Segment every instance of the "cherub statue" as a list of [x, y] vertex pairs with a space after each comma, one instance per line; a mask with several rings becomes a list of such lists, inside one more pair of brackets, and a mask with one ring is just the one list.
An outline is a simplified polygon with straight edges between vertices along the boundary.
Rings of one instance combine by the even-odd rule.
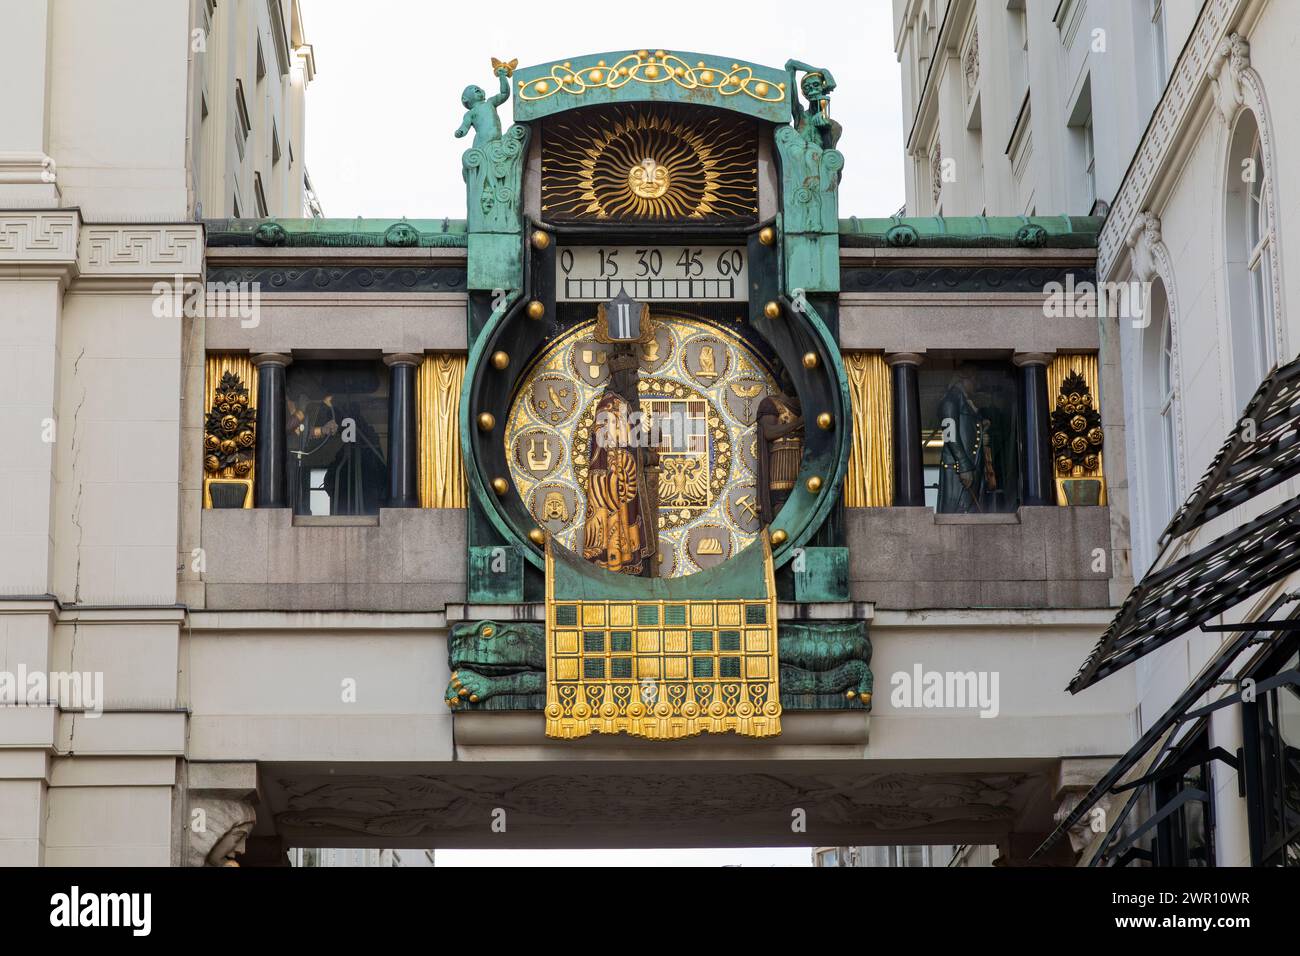
[[[823, 149], [835, 149], [842, 132], [842, 126], [829, 116], [829, 95], [836, 87], [836, 83], [829, 69], [815, 67], [797, 60], [791, 59], [784, 64], [789, 76], [788, 88], [790, 92], [795, 129], [810, 144]], [[807, 109], [800, 103], [796, 87], [796, 75], [800, 70], [805, 74], [798, 86], [808, 103]]]
[[502, 130], [496, 109], [510, 98], [510, 78], [517, 60], [504, 63], [493, 58], [494, 73], [499, 79], [499, 93], [488, 99], [484, 90], [475, 84], [466, 87], [462, 95], [462, 102], [466, 110], [461, 126], [454, 132], [457, 138], [464, 137], [472, 126], [475, 132], [473, 147], [478, 148], [501, 139]]

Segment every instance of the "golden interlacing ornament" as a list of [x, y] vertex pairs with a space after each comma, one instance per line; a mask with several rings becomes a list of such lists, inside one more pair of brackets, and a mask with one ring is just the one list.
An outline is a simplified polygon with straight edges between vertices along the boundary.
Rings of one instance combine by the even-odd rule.
[[753, 220], [757, 214], [757, 131], [753, 120], [669, 104], [593, 107], [548, 121], [543, 144], [542, 210], [550, 220], [618, 219], [665, 221], [686, 219]]
[[724, 97], [744, 95], [765, 103], [778, 103], [786, 98], [785, 82], [773, 83], [755, 76], [751, 66], [733, 62], [729, 69], [709, 65], [700, 59], [693, 65], [679, 55], [663, 50], [640, 50], [627, 54], [609, 66], [603, 58], [595, 64], [575, 67], [571, 61], [552, 65], [547, 76], [519, 81], [519, 99], [526, 101], [543, 100], [560, 93], [581, 96], [588, 90], [601, 89], [615, 90], [631, 82], [654, 84], [672, 83], [686, 90], [711, 90]]

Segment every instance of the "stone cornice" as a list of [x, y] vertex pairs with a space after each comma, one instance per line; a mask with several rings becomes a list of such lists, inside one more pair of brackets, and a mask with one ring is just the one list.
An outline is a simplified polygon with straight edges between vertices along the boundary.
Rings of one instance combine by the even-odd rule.
[[1098, 276], [1107, 279], [1112, 278], [1116, 267], [1128, 251], [1127, 241], [1137, 216], [1152, 207], [1151, 194], [1158, 174], [1164, 169], [1177, 140], [1185, 134], [1196, 113], [1195, 106], [1209, 96], [1212, 84], [1211, 70], [1218, 76], [1224, 59], [1220, 54], [1220, 42], [1249, 0], [1207, 0], [1195, 26], [1174, 68], [1164, 93], [1155, 110], [1113, 203], [1098, 243]]

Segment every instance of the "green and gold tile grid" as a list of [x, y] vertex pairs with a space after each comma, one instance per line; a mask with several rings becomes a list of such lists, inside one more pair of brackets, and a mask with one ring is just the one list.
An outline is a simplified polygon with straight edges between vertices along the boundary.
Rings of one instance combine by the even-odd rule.
[[567, 738], [618, 732], [658, 739], [672, 739], [708, 732], [734, 731], [747, 736], [772, 736], [780, 733], [775, 601], [769, 600], [670, 601], [598, 600], [578, 601], [548, 600], [547, 643], [548, 683], [547, 736]]

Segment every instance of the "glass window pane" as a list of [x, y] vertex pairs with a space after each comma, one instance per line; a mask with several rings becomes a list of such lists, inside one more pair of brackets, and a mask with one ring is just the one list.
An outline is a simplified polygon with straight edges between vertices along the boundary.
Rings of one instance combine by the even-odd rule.
[[388, 371], [381, 361], [297, 361], [287, 369], [286, 388], [287, 469], [290, 503], [295, 515], [376, 515], [387, 497]]
[[995, 361], [961, 361], [929, 359], [919, 374], [923, 453], [926, 482], [926, 499], [939, 513], [982, 513], [1014, 511], [1018, 507], [1020, 474], [1018, 430], [1020, 413], [1016, 371], [1010, 363]]

